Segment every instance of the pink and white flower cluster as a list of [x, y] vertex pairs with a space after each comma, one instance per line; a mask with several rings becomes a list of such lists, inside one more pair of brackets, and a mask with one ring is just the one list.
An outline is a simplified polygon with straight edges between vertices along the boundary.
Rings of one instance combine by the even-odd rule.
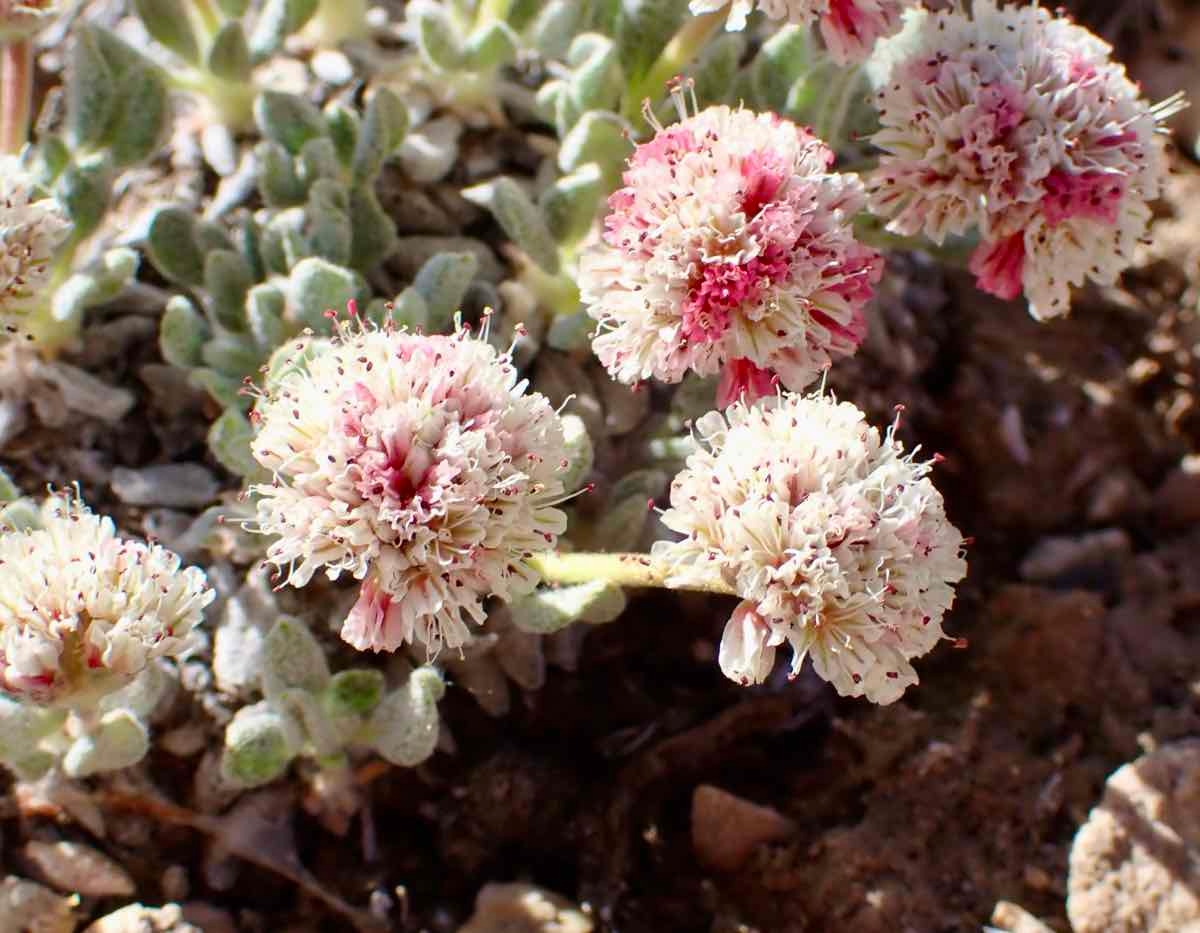
[[539, 579], [525, 561], [535, 553], [552, 548], [565, 527], [565, 515], [554, 506], [562, 496], [563, 432], [558, 413], [541, 394], [526, 394], [510, 358], [463, 330], [449, 336], [422, 336], [398, 330], [345, 325], [332, 340], [312, 344], [302, 350], [308, 359], [268, 387], [254, 414], [261, 427], [251, 447], [256, 460], [274, 474], [274, 482], [251, 487], [257, 498], [257, 530], [279, 537], [269, 547], [267, 559], [285, 571], [287, 584], [303, 587], [319, 569], [333, 580], [344, 572], [363, 582], [359, 599], [343, 625], [342, 637], [359, 650], [394, 650], [404, 643], [421, 642], [432, 655], [443, 646], [456, 650], [471, 637], [464, 617], [483, 623], [483, 600], [492, 595], [505, 600], [532, 592]]
[[189, 635], [202, 620], [203, 610], [215, 597], [199, 567], [181, 568], [179, 556], [160, 546], [120, 538], [111, 519], [93, 514], [80, 500], [66, 493], [49, 497], [41, 508], [38, 528], [0, 533], [0, 692], [39, 704], [86, 705], [128, 684], [155, 658], [178, 655], [193, 644]]
[[624, 185], [611, 196], [602, 238], [581, 256], [579, 282], [583, 301], [600, 326], [592, 347], [613, 377], [628, 384], [651, 378], [674, 384], [690, 370], [702, 375], [720, 374], [719, 405], [772, 393], [776, 382], [796, 391], [806, 387], [837, 357], [854, 353], [865, 334], [864, 308], [882, 271], [879, 254], [854, 240], [850, 221], [865, 205], [865, 193], [857, 177], [830, 172], [834, 153], [805, 130], [774, 115], [715, 106], [663, 129], [633, 153], [623, 177]]
[[972, 16], [960, 9], [926, 15], [876, 95], [882, 128], [872, 139], [885, 153], [869, 184], [872, 211], [891, 219], [887, 229], [904, 236], [922, 233], [940, 244], [946, 236], [978, 231], [982, 241], [969, 263], [981, 289], [1008, 300], [1024, 292], [1033, 316], [1043, 318], [1068, 312], [1071, 286], [1085, 282], [1112, 283], [1126, 266], [1151, 217], [1147, 203], [1158, 195], [1166, 166], [1156, 132], [1159, 121], [1172, 113], [1177, 102], [1152, 107], [1140, 98], [1138, 88], [1110, 57], [1111, 48], [1088, 31], [1031, 3], [1002, 7], [993, 0], [975, 0]]
[[784, 19], [792, 23], [808, 25], [816, 21], [831, 58], [839, 64], [862, 62], [870, 53], [876, 41], [900, 31], [902, 10], [915, 4], [915, 0], [732, 0], [690, 0], [689, 9], [695, 14], [711, 13], [730, 6], [726, 29], [734, 31], [744, 29], [749, 15], [756, 7], [771, 19]]
[[751, 407], [740, 403], [702, 417], [696, 427], [700, 447], [671, 485], [671, 507], [661, 517], [666, 526], [686, 536], [681, 541], [655, 543], [652, 555], [670, 566], [672, 586], [724, 583], [743, 598], [726, 627], [718, 656], [725, 675], [743, 684], [762, 682], [772, 670], [777, 646], [791, 645], [793, 677], [810, 656], [817, 673], [845, 696], [863, 696], [877, 703], [891, 703], [918, 679], [911, 660], [930, 651], [944, 636], [940, 622], [953, 600], [953, 585], [965, 575], [962, 537], [945, 516], [942, 498], [927, 476], [931, 465], [904, 454], [890, 430], [883, 438], [854, 406], [823, 396], [783, 395]]
[[49, 281], [51, 264], [58, 249], [70, 234], [71, 225], [61, 204], [56, 199], [39, 196], [34, 178], [24, 170], [16, 156], [0, 156], [0, 325], [13, 329], [19, 328], [22, 318], [40, 298]]

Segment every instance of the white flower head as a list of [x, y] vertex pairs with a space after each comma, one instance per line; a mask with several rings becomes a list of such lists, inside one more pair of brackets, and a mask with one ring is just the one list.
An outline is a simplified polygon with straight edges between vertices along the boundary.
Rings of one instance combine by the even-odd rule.
[[180, 654], [192, 646], [191, 635], [214, 596], [200, 568], [182, 568], [179, 556], [161, 546], [120, 538], [111, 519], [93, 514], [75, 494], [52, 494], [41, 507], [39, 528], [0, 532], [0, 692], [41, 704], [82, 705], [130, 684], [152, 659]]
[[946, 236], [977, 231], [982, 240], [970, 263], [981, 289], [1009, 300], [1024, 292], [1032, 314], [1040, 319], [1068, 311], [1071, 287], [1087, 280], [1110, 285], [1130, 262], [1132, 252], [1151, 218], [1147, 202], [1157, 197], [1166, 168], [1157, 124], [1179, 108], [1178, 98], [1151, 107], [1119, 64], [1111, 60], [1111, 48], [1090, 32], [1033, 4], [998, 6], [994, 0], [977, 0], [970, 15], [960, 8], [926, 15], [881, 83], [876, 98], [882, 128], [872, 139], [884, 154], [869, 183], [872, 211], [891, 219], [887, 229], [904, 236], [922, 233], [940, 244]]
[[940, 623], [953, 600], [953, 585], [965, 575], [962, 536], [946, 518], [941, 497], [928, 478], [930, 465], [905, 454], [890, 429], [883, 437], [854, 406], [825, 396], [781, 395], [752, 407], [738, 402], [722, 413], [707, 414], [695, 427], [701, 445], [672, 483], [670, 507], [662, 516], [664, 524], [685, 536], [681, 541], [655, 543], [653, 555], [669, 564], [672, 582], [681, 586], [723, 583], [744, 599], [726, 627], [718, 659], [725, 674], [740, 683], [761, 683], [772, 669], [776, 648], [787, 642], [793, 649], [792, 675], [811, 657], [816, 671], [842, 694], [890, 704], [918, 679], [910, 660], [926, 653], [944, 636]]
[[450, 336], [428, 336], [355, 324], [340, 326], [333, 340], [320, 343], [305, 362], [268, 387], [253, 416], [261, 427], [251, 447], [256, 460], [273, 473], [274, 482], [251, 487], [257, 498], [257, 531], [278, 536], [266, 558], [284, 571], [286, 583], [303, 587], [319, 569], [333, 580], [344, 572], [363, 582], [360, 597], [341, 630], [344, 639], [359, 650], [393, 650], [406, 643], [421, 642], [432, 655], [443, 646], [458, 650], [471, 636], [465, 619], [484, 622], [483, 600], [492, 595], [505, 600], [532, 592], [539, 579], [525, 561], [537, 552], [551, 549], [567, 523], [563, 512], [554, 507], [563, 497], [564, 437], [558, 413], [541, 394], [527, 392], [510, 359], [464, 329]]
[[633, 384], [648, 378], [677, 383], [689, 369], [703, 375], [721, 374], [718, 404], [773, 393], [776, 381], [793, 390], [805, 389], [836, 357], [853, 354], [865, 335], [864, 309], [883, 266], [877, 252], [855, 241], [850, 221], [865, 205], [864, 190], [855, 176], [829, 172], [834, 153], [807, 131], [777, 116], [716, 105], [688, 118], [682, 90], [676, 94], [682, 122], [663, 128], [631, 155], [622, 188], [611, 196], [602, 239], [581, 256], [579, 281], [583, 301], [600, 326], [592, 347], [612, 377]]
[[13, 329], [19, 328], [21, 317], [39, 297], [48, 284], [50, 266], [57, 250], [67, 237], [71, 226], [61, 205], [54, 198], [39, 196], [35, 180], [23, 168], [15, 156], [0, 156], [0, 325]]
[[693, 14], [716, 12], [728, 5], [729, 11], [726, 27], [730, 31], [744, 30], [749, 15], [756, 7], [771, 19], [782, 19], [795, 24], [808, 25], [816, 21], [831, 58], [838, 64], [858, 63], [867, 58], [877, 40], [894, 34], [899, 30], [904, 9], [915, 5], [916, 0], [732, 0], [692, 0], [688, 7]]

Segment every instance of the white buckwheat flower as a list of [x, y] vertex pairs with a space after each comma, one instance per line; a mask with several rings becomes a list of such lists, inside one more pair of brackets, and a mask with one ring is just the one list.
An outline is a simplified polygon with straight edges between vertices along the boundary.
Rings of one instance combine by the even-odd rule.
[[[829, 172], [834, 153], [805, 130], [777, 116], [715, 106], [658, 131], [654, 139], [636, 148], [623, 175], [624, 186], [610, 197], [603, 238], [581, 256], [579, 283], [589, 314], [601, 323], [592, 347], [613, 377], [628, 384], [651, 378], [677, 383], [689, 369], [705, 376], [721, 372], [718, 405], [772, 393], [776, 381], [795, 391], [807, 387], [835, 357], [853, 354], [865, 335], [864, 307], [882, 270], [880, 256], [854, 239], [850, 220], [866, 203], [858, 178]], [[681, 118], [685, 116], [681, 93], [677, 95]]]
[[181, 567], [179, 556], [158, 545], [121, 539], [111, 519], [94, 514], [75, 496], [56, 493], [42, 504], [39, 528], [0, 533], [0, 692], [40, 704], [85, 705], [128, 684], [155, 658], [178, 655], [191, 646], [190, 633], [202, 620], [203, 609], [214, 597], [202, 569]]
[[872, 139], [885, 152], [870, 182], [872, 211], [891, 219], [887, 229], [905, 236], [922, 232], [940, 245], [946, 235], [977, 230], [982, 239], [970, 263], [980, 289], [1008, 300], [1024, 292], [1034, 317], [1044, 318], [1068, 312], [1071, 286], [1085, 282], [1112, 283], [1126, 266], [1151, 217], [1147, 202], [1157, 197], [1166, 168], [1156, 126], [1180, 107], [1178, 98], [1148, 106], [1121, 65], [1110, 60], [1111, 47], [1086, 30], [1035, 5], [996, 6], [995, 0], [976, 0], [970, 16], [960, 8], [929, 15], [912, 34], [913, 46], [892, 68], [876, 97], [882, 128]]
[[482, 600], [492, 595], [506, 600], [533, 591], [539, 577], [525, 562], [536, 552], [551, 549], [567, 523], [563, 512], [554, 507], [563, 495], [564, 436], [558, 413], [541, 394], [527, 394], [509, 358], [462, 330], [451, 336], [421, 336], [398, 330], [345, 325], [305, 364], [269, 387], [254, 416], [262, 426], [251, 448], [256, 459], [274, 474], [274, 483], [257, 485], [257, 531], [280, 536], [268, 549], [268, 560], [286, 571], [286, 583], [303, 587], [320, 568], [332, 579], [344, 572], [363, 582], [359, 599], [342, 627], [342, 637], [359, 650], [394, 650], [405, 642], [422, 642], [432, 655], [443, 646], [457, 650], [470, 636], [464, 617], [483, 623]]
[[703, 417], [696, 425], [701, 446], [674, 481], [663, 523], [687, 537], [678, 542], [657, 541], [652, 554], [670, 567], [670, 583], [681, 586], [725, 583], [743, 599], [725, 629], [718, 660], [727, 677], [742, 683], [761, 683], [772, 669], [776, 648], [787, 642], [793, 649], [792, 676], [810, 656], [817, 673], [845, 696], [864, 696], [877, 703], [891, 703], [918, 679], [910, 660], [930, 651], [944, 635], [940, 623], [953, 598], [953, 585], [965, 575], [961, 535], [946, 519], [941, 496], [927, 477], [930, 466], [904, 454], [890, 429], [883, 438], [856, 407], [824, 396], [782, 395], [751, 407], [740, 403]]
[[791, 23], [808, 25], [817, 20], [823, 39], [832, 59], [839, 64], [862, 62], [870, 54], [876, 41], [900, 31], [903, 9], [915, 5], [916, 0], [756, 0], [690, 0], [689, 9], [695, 15], [714, 12], [728, 5], [729, 13], [726, 28], [731, 31], [744, 30], [749, 15], [756, 6], [771, 19], [785, 19]]
[[0, 326], [17, 329], [21, 318], [47, 284], [51, 262], [57, 250], [69, 234], [70, 224], [61, 205], [53, 198], [38, 196], [35, 180], [23, 170], [18, 159], [13, 156], [0, 156]]

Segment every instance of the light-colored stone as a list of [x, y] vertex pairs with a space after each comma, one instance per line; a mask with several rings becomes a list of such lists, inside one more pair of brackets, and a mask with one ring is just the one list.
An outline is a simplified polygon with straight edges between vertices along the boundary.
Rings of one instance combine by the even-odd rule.
[[758, 845], [785, 840], [794, 832], [794, 824], [775, 809], [758, 805], [711, 785], [700, 785], [695, 790], [692, 801], [691, 830], [694, 851], [701, 864], [722, 871], [734, 871], [744, 864]]
[[63, 841], [51, 843], [31, 840], [23, 849], [24, 857], [35, 866], [44, 880], [61, 891], [96, 897], [128, 897], [136, 891], [134, 881], [127, 871], [107, 856], [92, 847], [79, 843]]
[[59, 895], [39, 884], [14, 876], [9, 876], [0, 881], [0, 933], [73, 933], [76, 927], [73, 900]]
[[169, 904], [159, 908], [151, 908], [137, 903], [122, 908], [98, 920], [85, 929], [84, 933], [205, 933], [202, 929], [185, 921], [182, 910], [177, 904]]
[[197, 507], [209, 504], [218, 496], [219, 485], [211, 472], [199, 463], [174, 463], [157, 465], [135, 470], [121, 467], [113, 469], [111, 483], [114, 494], [124, 503], [143, 506], [161, 506], [178, 508]]
[[561, 896], [527, 883], [489, 883], [482, 888], [477, 897], [475, 912], [458, 933], [590, 933], [594, 928], [592, 919], [577, 907]]
[[1067, 907], [1068, 916], [1076, 933], [1111, 933], [1125, 930], [1140, 933], [1175, 933], [1200, 922], [1200, 739], [1190, 739], [1169, 744], [1117, 770], [1108, 780], [1101, 801], [1078, 832], [1071, 851]]
[[1053, 930], [1036, 917], [1018, 905], [1007, 901], [998, 901], [990, 920], [993, 929], [1007, 933], [1053, 933]]

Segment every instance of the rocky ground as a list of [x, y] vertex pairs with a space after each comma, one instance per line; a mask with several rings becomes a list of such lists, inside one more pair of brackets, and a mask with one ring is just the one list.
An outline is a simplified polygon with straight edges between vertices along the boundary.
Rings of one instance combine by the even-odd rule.
[[[497, 694], [482, 704], [466, 689], [450, 689], [441, 708], [453, 746], [409, 771], [364, 762], [354, 776], [359, 815], [339, 822], [302, 774], [234, 802], [213, 798], [210, 749], [231, 712], [203, 657], [183, 669], [183, 690], [155, 725], [161, 740], [144, 767], [81, 787], [0, 785], [0, 874], [36, 880], [0, 885], [0, 932], [73, 930], [132, 901], [183, 906], [93, 930], [313, 931], [462, 929], [485, 885], [530, 881], [567, 899], [540, 901], [546, 930], [934, 933], [996, 927], [1013, 931], [1066, 930], [1070, 844], [1115, 768], [1163, 745], [1200, 733], [1200, 268], [1200, 168], [1179, 153], [1149, 242], [1119, 287], [1081, 292], [1069, 319], [1038, 325], [1019, 307], [982, 296], [963, 273], [918, 254], [894, 256], [859, 357], [833, 370], [832, 387], [882, 425], [903, 404], [901, 437], [946, 457], [936, 475], [953, 522], [973, 538], [969, 572], [946, 628], [956, 637], [919, 665], [921, 684], [890, 708], [843, 701], [813, 675], [741, 690], [722, 678], [713, 655], [729, 607], [698, 596], [639, 595], [619, 622], [533, 648], [512, 646]], [[52, 387], [38, 404], [3, 408], [3, 465], [28, 488], [79, 479], [87, 498], [131, 530], [180, 540], [193, 515], [235, 485], [206, 454], [207, 400], [182, 386], [158, 358], [153, 320], [134, 311], [96, 320], [76, 363], [119, 393], [85, 395], [123, 410], [107, 422], [73, 412], [54, 373], [33, 374]], [[456, 193], [470, 179], [469, 153], [521, 152], [522, 132], [468, 139], [463, 164], [446, 184], [422, 188], [396, 169], [383, 183], [404, 237], [468, 237], [502, 278], [495, 226]], [[1149, 4], [1090, 4], [1081, 13], [1128, 44], [1147, 87], [1164, 92], [1200, 51], [1194, 18]], [[141, 502], [135, 487], [146, 466], [182, 468], [193, 499]], [[629, 423], [601, 457], [618, 463], [653, 413], [600, 399]], [[548, 350], [531, 365], [535, 384], [560, 386], [564, 363]], [[489, 887], [480, 902], [497, 915], [511, 908], [512, 889]], [[242, 558], [232, 529], [220, 572], [233, 575]], [[330, 586], [306, 597], [327, 608], [348, 595]], [[186, 165], [155, 183], [179, 186], [194, 170]], [[526, 929], [476, 921], [471, 930]], [[1101, 896], [1093, 929], [1106, 929]], [[1190, 875], [1164, 881], [1192, 891]]]

